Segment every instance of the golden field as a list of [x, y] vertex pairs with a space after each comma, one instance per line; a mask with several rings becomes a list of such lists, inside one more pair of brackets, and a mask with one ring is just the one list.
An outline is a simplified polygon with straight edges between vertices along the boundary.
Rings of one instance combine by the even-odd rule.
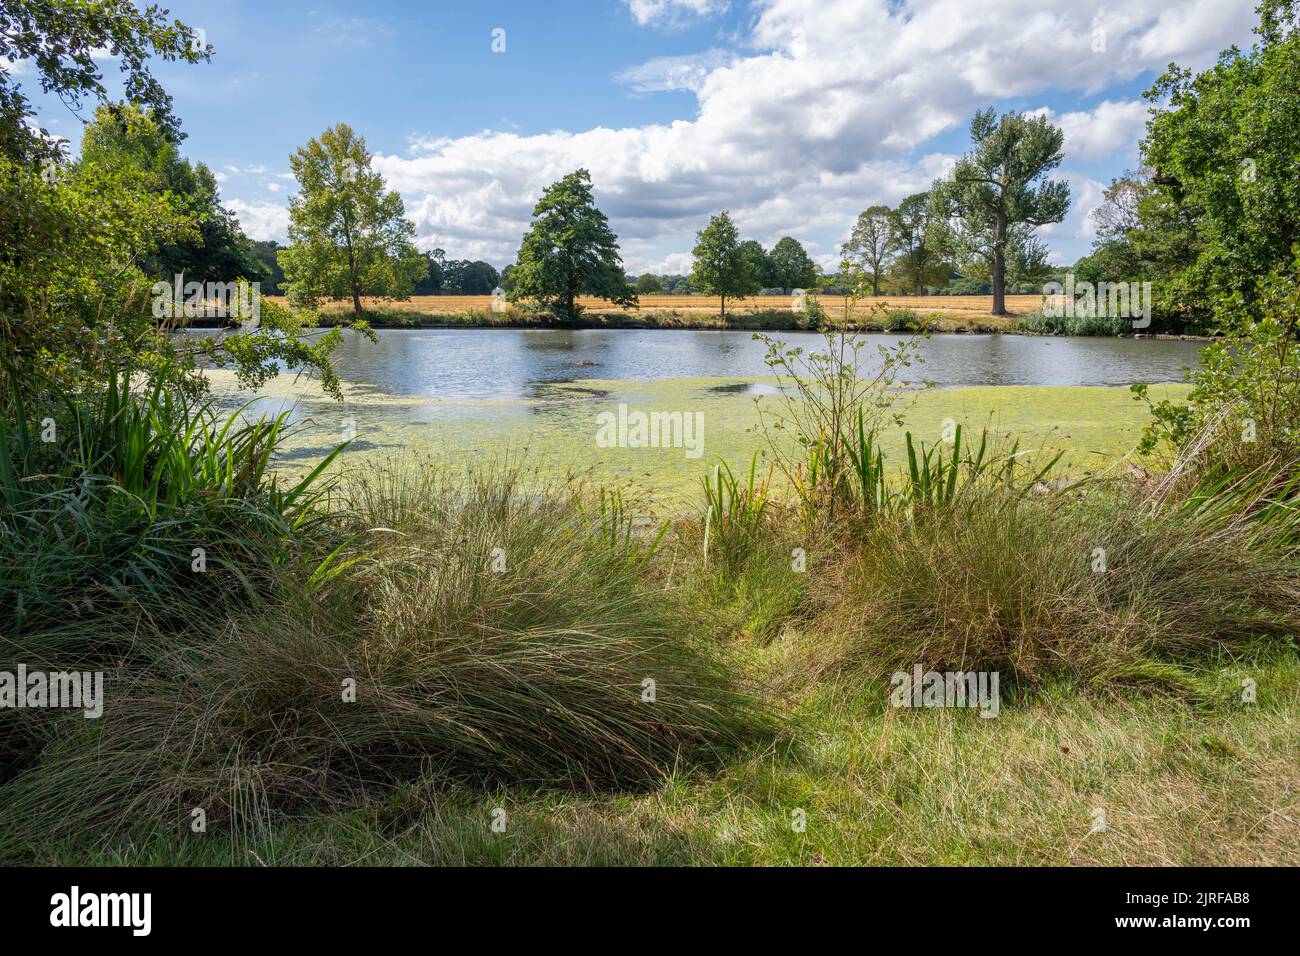
[[[992, 324], [1000, 324], [991, 314], [992, 296], [914, 296], [896, 295], [858, 299], [850, 314], [864, 318], [880, 307], [909, 308], [921, 314], [959, 319], [989, 319]], [[600, 297], [579, 297], [578, 304], [588, 312], [667, 313], [703, 317], [720, 315], [721, 303], [720, 297], [698, 295], [643, 295], [638, 309], [621, 308]], [[492, 296], [416, 296], [404, 301], [363, 298], [363, 306], [368, 309], [429, 315], [448, 315], [474, 312], [490, 313]], [[727, 309], [729, 315], [791, 310], [791, 296], [754, 296], [741, 300], [728, 298]], [[1007, 310], [1015, 316], [1041, 310], [1042, 295], [1007, 295], [1006, 300]], [[844, 315], [846, 299], [842, 296], [821, 295], [817, 299], [831, 318]], [[325, 311], [347, 310], [351, 303], [340, 301], [325, 306]], [[280, 297], [271, 297], [273, 301], [280, 301]]]

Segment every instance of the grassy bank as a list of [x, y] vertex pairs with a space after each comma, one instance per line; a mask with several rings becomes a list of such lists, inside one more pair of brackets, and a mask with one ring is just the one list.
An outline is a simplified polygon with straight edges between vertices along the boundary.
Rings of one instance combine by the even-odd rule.
[[[1061, 488], [1003, 443], [957, 439], [897, 458], [860, 446], [844, 479], [778, 496], [757, 477], [719, 472], [691, 515], [648, 525], [626, 495], [505, 465], [451, 473], [406, 457], [324, 485], [319, 475], [287, 485], [265, 467], [278, 429], [123, 392], [60, 423], [76, 438], [55, 448], [6, 431], [0, 485], [6, 500], [0, 576], [14, 600], [0, 613], [4, 666], [103, 670], [107, 683], [102, 718], [39, 709], [0, 714], [0, 858], [13, 862], [254, 863], [1300, 863], [1296, 840], [1300, 524], [1293, 489], [1265, 489], [1250, 475], [1168, 490], [1135, 476]], [[915, 667], [1001, 674], [998, 712], [891, 707], [891, 670]]]
[[[649, 793], [586, 794], [532, 789], [477, 790], [419, 782], [352, 810], [286, 821], [246, 842], [213, 832], [201, 836], [148, 833], [112, 846], [75, 842], [41, 848], [41, 861], [103, 865], [701, 865], [1296, 865], [1300, 742], [1299, 673], [1293, 661], [1255, 666], [1262, 694], [1256, 707], [1197, 710], [1173, 700], [1094, 699], [1062, 687], [992, 720], [940, 711], [901, 713], [882, 706], [880, 697], [828, 688], [796, 707], [802, 742], [773, 743], [708, 776], [673, 775]], [[797, 809], [805, 813], [804, 833], [792, 827]], [[498, 811], [505, 811], [506, 829], [493, 832]]]

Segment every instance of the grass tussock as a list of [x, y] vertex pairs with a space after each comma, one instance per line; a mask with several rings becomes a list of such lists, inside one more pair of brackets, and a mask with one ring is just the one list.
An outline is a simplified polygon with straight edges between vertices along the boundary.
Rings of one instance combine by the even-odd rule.
[[[96, 721], [56, 712], [3, 714], [12, 753], [0, 811], [0, 832], [63, 835], [88, 831], [117, 833], [143, 820], [182, 832], [197, 809], [231, 832], [258, 833], [288, 812], [349, 805], [421, 775], [467, 782], [588, 788], [643, 786], [676, 769], [715, 761], [774, 722], [717, 657], [706, 629], [677, 590], [644, 566], [652, 543], [641, 543], [621, 510], [585, 507], [562, 487], [523, 483], [518, 472], [493, 469], [455, 483], [425, 469], [394, 468], [358, 476], [327, 516], [333, 534], [295, 553], [284, 552], [281, 537], [267, 537], [267, 550], [214, 566], [217, 581], [258, 573], [265, 582], [238, 602], [192, 600], [164, 618], [132, 604], [101, 607], [63, 629], [17, 623], [8, 647], [15, 660], [41, 645], [66, 668], [71, 660], [107, 671], [104, 716]], [[196, 482], [177, 505], [205, 518], [180, 536], [204, 529], [221, 499], [207, 482]], [[62, 654], [52, 635], [71, 635], [82, 643], [79, 655]], [[129, 643], [96, 640], [110, 616]], [[14, 567], [28, 539], [12, 538], [5, 566]], [[113, 495], [121, 492], [120, 476], [108, 469], [100, 482]], [[95, 554], [99, 525], [89, 525], [82, 551]]]
[[1283, 534], [1202, 520], [1180, 508], [1147, 509], [1126, 495], [1094, 489], [1085, 497], [1068, 494], [1017, 495], [992, 487], [958, 507], [881, 514], [858, 536], [839, 540], [840, 551], [820, 584], [820, 624], [830, 639], [818, 642], [809, 654], [813, 673], [854, 671], [877, 678], [918, 665], [929, 671], [1001, 671], [1003, 680], [1031, 688], [1064, 678], [1098, 689], [1149, 686], [1197, 698], [1209, 692], [1196, 675], [1208, 665], [1249, 655], [1262, 643], [1289, 643], [1300, 630], [1300, 584]]

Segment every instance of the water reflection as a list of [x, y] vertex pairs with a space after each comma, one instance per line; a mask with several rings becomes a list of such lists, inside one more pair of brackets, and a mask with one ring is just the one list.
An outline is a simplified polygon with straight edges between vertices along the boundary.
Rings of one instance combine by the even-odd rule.
[[[435, 400], [506, 401], [545, 398], [547, 384], [601, 380], [643, 381], [667, 378], [755, 378], [772, 374], [764, 361], [766, 346], [743, 331], [653, 330], [379, 330], [377, 344], [349, 332], [336, 354], [338, 373], [349, 384], [369, 386], [386, 395], [426, 397]], [[1199, 342], [1102, 338], [1064, 338], [987, 335], [942, 335], [921, 344], [923, 362], [911, 369], [910, 377], [944, 386], [1009, 385], [1121, 385], [1183, 381], [1183, 367], [1196, 364]], [[895, 346], [898, 335], [867, 335], [868, 347], [859, 355], [867, 374], [880, 367], [877, 345]], [[823, 340], [817, 334], [792, 332], [772, 336], [782, 343], [815, 350]]]

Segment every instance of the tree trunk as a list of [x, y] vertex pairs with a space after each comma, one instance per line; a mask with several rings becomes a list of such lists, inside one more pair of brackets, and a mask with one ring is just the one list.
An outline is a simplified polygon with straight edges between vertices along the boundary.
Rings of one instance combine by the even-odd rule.
[[1005, 210], [999, 209], [996, 222], [996, 229], [993, 250], [992, 290], [993, 294], [993, 302], [992, 315], [1003, 316], [1007, 314], [1005, 306], [1005, 250], [1007, 225]]
[[349, 212], [345, 208], [344, 213], [344, 235], [348, 259], [349, 275], [349, 285], [351, 290], [354, 307], [354, 314], [358, 320], [362, 317], [362, 309], [359, 292], [355, 256], [351, 234], [351, 218]]
[[725, 294], [721, 296], [721, 318], [725, 326], [726, 323], [726, 310], [725, 306], [726, 298]]

